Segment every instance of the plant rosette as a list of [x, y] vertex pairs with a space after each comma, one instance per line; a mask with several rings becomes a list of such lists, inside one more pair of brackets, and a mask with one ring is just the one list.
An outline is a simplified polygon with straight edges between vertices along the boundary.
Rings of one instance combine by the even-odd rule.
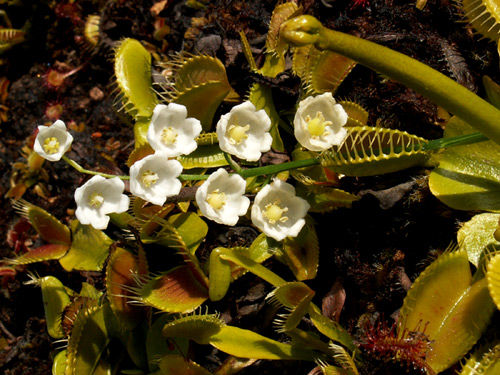
[[59, 161], [72, 144], [73, 138], [71, 134], [67, 130], [65, 123], [61, 120], [57, 120], [50, 126], [44, 126], [42, 125], [38, 126], [38, 132], [33, 148], [36, 153], [47, 160], [52, 161]]
[[201, 133], [202, 129], [200, 121], [194, 118], [187, 117], [187, 110], [185, 106], [175, 103], [171, 103], [167, 105], [159, 104], [154, 108], [152, 118], [146, 136], [149, 143], [155, 151], [164, 151], [168, 157], [174, 157], [182, 155], [187, 155], [194, 151], [197, 147], [195, 139]]
[[155, 154], [149, 155], [138, 161], [133, 164], [130, 169], [130, 190], [132, 194], [156, 205], [163, 205], [168, 197], [179, 194], [182, 184], [178, 178], [183, 169], [181, 163], [176, 160], [168, 160], [168, 154], [162, 151], [157, 151]]
[[106, 229], [110, 219], [106, 214], [115, 213], [121, 213], [126, 211], [129, 207], [130, 198], [123, 194], [124, 188], [124, 182], [117, 177], [107, 179], [98, 175], [93, 177], [80, 187], [75, 190], [75, 199], [77, 206], [75, 213], [81, 224], [91, 225], [96, 229], [101, 230]]
[[249, 100], [232, 108], [230, 112], [222, 116], [217, 124], [217, 133], [220, 149], [241, 159], [248, 161], [258, 161], [262, 153], [270, 150], [272, 142], [272, 137], [269, 132], [271, 125], [271, 121], [264, 109], [257, 111], [255, 106]]
[[326, 150], [335, 145], [340, 145], [347, 135], [347, 130], [343, 127], [347, 122], [348, 116], [342, 105], [337, 104], [330, 91], [320, 95], [308, 97], [300, 102], [299, 106], [294, 118], [294, 133], [297, 140], [302, 146], [309, 150], [318, 152]]
[[296, 196], [295, 189], [292, 185], [280, 180], [275, 180], [274, 182], [265, 186], [256, 196], [251, 211], [251, 217], [253, 224], [263, 231], [265, 235], [274, 239], [280, 241], [288, 237], [296, 237], [299, 233], [305, 223], [305, 217], [310, 207], [309, 203], [302, 198]]
[[220, 168], [209, 176], [209, 177], [198, 189], [196, 193], [196, 201], [203, 215], [212, 220], [218, 223], [233, 226], [238, 222], [240, 216], [245, 215], [250, 204], [250, 199], [244, 196], [246, 184], [245, 180], [240, 175], [229, 175], [226, 170]]

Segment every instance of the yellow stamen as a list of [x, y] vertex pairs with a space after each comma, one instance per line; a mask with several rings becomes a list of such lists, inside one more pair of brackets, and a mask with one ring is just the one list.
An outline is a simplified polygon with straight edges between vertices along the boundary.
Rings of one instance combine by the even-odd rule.
[[263, 216], [266, 217], [270, 224], [274, 224], [278, 221], [282, 222], [286, 222], [289, 218], [287, 216], [283, 216], [283, 212], [284, 213], [288, 211], [288, 207], [281, 208], [279, 199], [278, 201], [277, 199], [274, 203], [268, 203], [265, 207], [265, 211], [263, 212]]
[[248, 124], [244, 126], [236, 125], [231, 125], [228, 130], [229, 142], [233, 145], [237, 145], [241, 144], [242, 141], [248, 138], [248, 135], [245, 133], [249, 130], [250, 126], [249, 124]]
[[97, 192], [93, 192], [89, 199], [89, 205], [93, 207], [99, 208], [102, 204], [104, 201], [104, 197], [100, 194]]
[[60, 145], [58, 139], [54, 137], [48, 137], [50, 138], [46, 138], [44, 142], [43, 147], [46, 153], [50, 155], [53, 154], [57, 153], [59, 150]]
[[226, 201], [226, 197], [224, 192], [219, 192], [219, 189], [217, 189], [212, 192], [213, 193], [209, 193], [206, 199], [206, 200], [215, 210], [219, 210], [225, 205]]
[[156, 183], [159, 179], [159, 178], [158, 174], [150, 170], [145, 170], [147, 171], [142, 172], [140, 180], [142, 184], [146, 187], [150, 187]]
[[162, 142], [166, 145], [170, 145], [174, 144], [177, 138], [178, 134], [176, 130], [171, 127], [167, 127], [162, 130], [161, 134], [161, 138]]
[[242, 141], [248, 138], [248, 135], [245, 133], [249, 130], [250, 126], [249, 124], [243, 125], [244, 126], [239, 125], [239, 120], [237, 115], [234, 115], [231, 119], [233, 123], [228, 128], [227, 134], [228, 134], [230, 144], [234, 145], [238, 145], [242, 143]]
[[306, 116], [307, 129], [313, 138], [315, 138], [323, 136], [327, 136], [329, 133], [326, 127], [333, 124], [331, 121], [326, 121], [321, 111], [317, 111], [315, 118], [311, 118], [311, 116]]

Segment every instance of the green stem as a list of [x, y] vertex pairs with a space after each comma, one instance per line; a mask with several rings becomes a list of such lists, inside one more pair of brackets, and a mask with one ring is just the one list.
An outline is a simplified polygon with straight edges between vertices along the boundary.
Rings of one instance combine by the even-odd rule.
[[314, 44], [318, 49], [332, 51], [350, 58], [411, 88], [430, 99], [448, 111], [456, 115], [484, 134], [490, 139], [500, 144], [500, 128], [498, 124], [500, 117], [500, 110], [499, 110], [456, 82], [428, 66], [400, 53], [360, 38], [325, 28], [318, 20], [311, 16], [299, 16], [283, 23], [281, 27], [280, 36], [293, 45], [299, 46]]
[[109, 174], [90, 170], [83, 168], [83, 167], [73, 160], [63, 155], [62, 159], [67, 162], [67, 163], [78, 171], [82, 173], [93, 175], [99, 175], [103, 177], [110, 178], [118, 177], [119, 178], [123, 180], [129, 180], [131, 176], [122, 176]]
[[223, 152], [224, 157], [226, 161], [227, 161], [229, 165], [236, 173], [240, 173], [243, 169], [237, 164], [227, 152]]
[[245, 169], [241, 170], [238, 174], [245, 178], [263, 175], [267, 175], [274, 174], [284, 171], [305, 167], [316, 165], [320, 163], [318, 159], [314, 158], [309, 159], [297, 160], [295, 161], [273, 165], [267, 165], [267, 166], [250, 169]]
[[437, 150], [449, 147], [453, 147], [471, 144], [490, 140], [483, 134], [481, 133], [474, 133], [460, 136], [436, 139], [429, 142], [423, 145], [423, 150]]

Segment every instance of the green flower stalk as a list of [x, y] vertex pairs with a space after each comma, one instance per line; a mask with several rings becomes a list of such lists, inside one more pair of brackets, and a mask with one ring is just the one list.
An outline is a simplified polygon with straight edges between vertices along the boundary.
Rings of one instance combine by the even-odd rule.
[[360, 38], [326, 28], [315, 18], [311, 16], [303, 15], [287, 21], [281, 26], [280, 34], [290, 45], [299, 46], [314, 44], [316, 48], [335, 52], [350, 58], [411, 88], [430, 99], [448, 111], [456, 115], [477, 129], [493, 141], [500, 144], [500, 110], [499, 110], [456, 82], [428, 66], [400, 53]]

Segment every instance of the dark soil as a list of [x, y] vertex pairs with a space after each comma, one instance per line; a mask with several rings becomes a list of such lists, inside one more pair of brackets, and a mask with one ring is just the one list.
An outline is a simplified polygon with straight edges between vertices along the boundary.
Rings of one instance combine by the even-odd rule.
[[[195, 10], [186, 6], [185, 1], [168, 1], [159, 15], [171, 29], [163, 38], [155, 39], [154, 16], [150, 9], [156, 2], [131, 0], [62, 2], [25, 0], [15, 5], [0, 5], [9, 16], [15, 29], [30, 24], [26, 40], [1, 55], [0, 77], [5, 77], [10, 83], [5, 104], [7, 120], [0, 124], [0, 204], [3, 209], [0, 224], [0, 258], [11, 258], [18, 252], [42, 243], [33, 230], [25, 230], [7, 194], [22, 163], [27, 163], [22, 148], [32, 144], [35, 126], [54, 122], [44, 113], [49, 103], [60, 102], [63, 108], [60, 118], [72, 127], [75, 140], [68, 156], [87, 168], [115, 174], [127, 174], [126, 161], [133, 145], [131, 122], [124, 113], [118, 113], [113, 81], [113, 68], [110, 57], [115, 43], [125, 37], [133, 37], [144, 43], [157, 57], [184, 51], [198, 51], [219, 57], [225, 64], [232, 87], [243, 96], [250, 84], [259, 78], [251, 73], [242, 52], [238, 32], [243, 29], [255, 52], [262, 52], [274, 1], [210, 1], [204, 9]], [[318, 278], [307, 282], [316, 292], [316, 303], [321, 306], [323, 297], [345, 293], [346, 299], [337, 312], [341, 324], [362, 340], [362, 324], [382, 316], [389, 321], [401, 305], [409, 283], [442, 251], [455, 239], [458, 226], [471, 217], [470, 213], [452, 211], [431, 195], [427, 187], [427, 169], [414, 168], [403, 172], [374, 177], [342, 179], [340, 188], [363, 197], [349, 209], [339, 209], [327, 215], [315, 216], [321, 251]], [[305, 13], [317, 16], [327, 26], [363, 37], [407, 54], [435, 68], [482, 95], [481, 77], [488, 75], [499, 82], [498, 57], [495, 45], [474, 35], [462, 20], [454, 2], [446, 0], [429, 0], [423, 11], [417, 10], [413, 1], [374, 0], [355, 7], [349, 0], [304, 0]], [[22, 284], [28, 280], [27, 270], [43, 275], [54, 274], [71, 285], [85, 281], [100, 285], [100, 274], [65, 274], [56, 261], [18, 268], [15, 277], [4, 277], [0, 297], [0, 371], [7, 375], [51, 374], [51, 356], [59, 345], [52, 343], [44, 328], [43, 307], [40, 290]], [[370, 112], [370, 126], [377, 121], [429, 139], [441, 137], [442, 131], [436, 106], [416, 93], [362, 66], [357, 66], [342, 85], [336, 96], [356, 101]], [[255, 330], [274, 338], [281, 338], [271, 328], [272, 313], [264, 300], [271, 287], [252, 275], [247, 275], [232, 285], [228, 297], [213, 306], [232, 324]], [[43, 173], [33, 176], [22, 198], [47, 210], [65, 223], [74, 217], [74, 191], [86, 178], [63, 163], [47, 163]], [[258, 233], [251, 227], [229, 228], [210, 223], [210, 232], [204, 247], [205, 253], [217, 245], [249, 243]], [[287, 109], [299, 96], [300, 82], [287, 73], [267, 82], [273, 89], [278, 109]], [[310, 363], [258, 361], [241, 374], [306, 374], [314, 367]], [[89, 13], [102, 16], [99, 47], [93, 49], [83, 42], [83, 21]], [[81, 66], [58, 91], [47, 86], [44, 76], [53, 67], [70, 70]], [[215, 369], [225, 356], [210, 347], [197, 347], [195, 359], [209, 369]], [[373, 356], [366, 374], [397, 374], [408, 369], [380, 361]], [[294, 279], [289, 269], [273, 261], [266, 264], [286, 279]], [[6, 239], [16, 224], [17, 242]], [[336, 303], [330, 296], [323, 303]]]

